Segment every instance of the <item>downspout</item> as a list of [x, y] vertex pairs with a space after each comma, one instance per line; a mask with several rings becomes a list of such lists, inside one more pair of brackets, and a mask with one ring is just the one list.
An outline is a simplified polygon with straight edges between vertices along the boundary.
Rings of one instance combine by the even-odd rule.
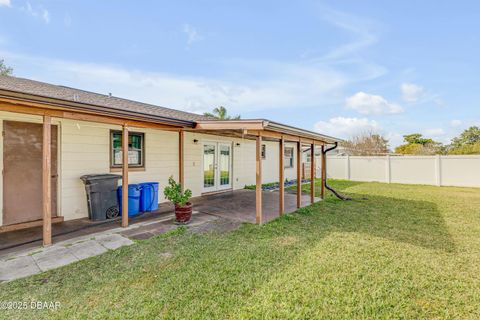
[[[327, 176], [325, 173], [325, 177], [324, 184], [325, 188], [330, 191], [338, 198], [342, 200], [352, 200], [352, 198], [350, 198], [339, 193], [327, 184]], [[335, 142], [333, 146], [322, 151], [325, 158], [324, 164], [325, 166], [324, 171], [326, 172], [327, 167], [326, 166], [327, 161], [326, 160], [326, 153], [335, 149], [338, 147], [338, 142]]]

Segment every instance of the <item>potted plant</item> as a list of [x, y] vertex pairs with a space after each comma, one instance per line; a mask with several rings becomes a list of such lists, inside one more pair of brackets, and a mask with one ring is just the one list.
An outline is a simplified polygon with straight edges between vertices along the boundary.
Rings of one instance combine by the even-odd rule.
[[189, 222], [191, 218], [192, 214], [192, 204], [189, 200], [192, 194], [191, 190], [187, 189], [182, 192], [181, 184], [177, 183], [171, 175], [168, 181], [168, 186], [165, 187], [164, 192], [165, 197], [175, 205], [175, 214], [177, 223], [185, 224]]

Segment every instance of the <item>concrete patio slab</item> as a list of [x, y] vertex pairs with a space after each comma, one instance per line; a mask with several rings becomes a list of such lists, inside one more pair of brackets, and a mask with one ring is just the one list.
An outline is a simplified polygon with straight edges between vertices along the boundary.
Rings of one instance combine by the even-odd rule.
[[95, 240], [87, 240], [89, 241], [84, 241], [74, 244], [69, 247], [68, 248], [69, 252], [79, 259], [79, 260], [84, 259], [101, 254], [107, 251], [107, 249]]
[[106, 248], [109, 249], [113, 250], [121, 247], [124, 246], [133, 244], [133, 241], [119, 234], [104, 234], [97, 236], [93, 238], [100, 244]]
[[38, 253], [32, 254], [33, 259], [41, 271], [45, 271], [63, 266], [79, 260], [79, 259], [74, 256], [67, 248], [59, 246], [52, 246], [43, 251]]

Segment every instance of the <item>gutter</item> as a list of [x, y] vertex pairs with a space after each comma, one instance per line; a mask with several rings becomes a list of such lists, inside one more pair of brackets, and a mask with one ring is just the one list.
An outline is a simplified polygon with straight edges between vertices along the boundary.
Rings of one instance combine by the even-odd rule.
[[[325, 172], [324, 187], [330, 191], [338, 198], [342, 200], [352, 200], [352, 198], [350, 198], [339, 193], [331, 187], [328, 185], [327, 180], [326, 171], [327, 169], [326, 164], [327, 166], [327, 161], [324, 161], [325, 168], [323, 168], [324, 172]], [[333, 146], [322, 151], [324, 157], [326, 157], [326, 153], [335, 149], [338, 147], [338, 142], [335, 142]]]

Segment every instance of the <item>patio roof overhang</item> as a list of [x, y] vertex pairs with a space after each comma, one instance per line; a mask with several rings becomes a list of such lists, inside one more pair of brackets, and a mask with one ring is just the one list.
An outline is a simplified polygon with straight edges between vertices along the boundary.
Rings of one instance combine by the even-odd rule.
[[239, 136], [253, 139], [257, 136], [261, 136], [265, 139], [290, 141], [299, 142], [323, 144], [331, 144], [336, 142], [340, 142], [343, 140], [337, 138], [307, 130], [294, 127], [276, 122], [263, 119], [243, 119], [241, 120], [208, 120], [196, 121], [196, 126], [191, 131], [210, 133], [222, 133], [226, 135]]

